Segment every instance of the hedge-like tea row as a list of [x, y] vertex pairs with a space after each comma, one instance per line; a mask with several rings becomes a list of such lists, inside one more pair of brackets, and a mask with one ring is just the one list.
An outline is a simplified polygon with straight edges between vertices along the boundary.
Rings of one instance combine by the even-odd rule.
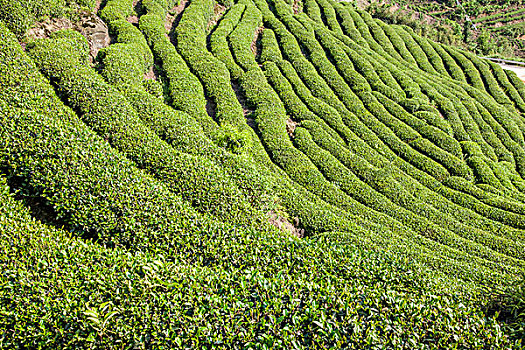
[[[288, 148], [291, 151], [287, 151], [287, 148], [282, 141], [274, 137], [268, 140], [269, 135], [275, 135], [277, 129], [274, 129], [273, 133], [266, 135], [266, 145], [271, 151], [274, 145], [280, 144], [279, 149], [280, 154], [272, 153], [273, 157], [277, 158], [276, 161], [279, 162], [296, 181], [301, 181], [300, 175], [296, 173], [302, 169], [297, 167], [299, 164], [309, 164], [303, 161], [302, 163], [296, 162], [295, 168], [293, 169], [294, 173], [291, 173], [290, 170], [283, 161], [290, 158], [284, 156], [288, 152], [292, 152], [293, 148]], [[278, 101], [266, 94], [262, 93], [260, 87], [264, 86], [264, 80], [260, 79], [254, 82], [253, 76], [250, 80], [254, 85], [259, 87], [257, 97], [251, 95], [252, 91], [255, 88], [242, 84], [247, 94], [248, 99], [259, 107], [256, 111], [258, 114], [258, 118], [263, 117], [262, 113], [265, 111], [260, 109], [267, 103], [274, 107], [274, 114], [275, 112], [275, 106], [278, 105]], [[389, 226], [394, 223], [386, 224], [390, 221], [385, 218], [381, 218], [381, 216], [373, 215], [366, 206], [359, 206], [355, 209], [360, 208], [360, 216], [368, 218], [370, 220], [381, 222]], [[267, 132], [271, 128], [275, 128], [278, 126], [275, 122], [275, 117], [272, 119], [262, 120], [258, 119], [258, 122], [262, 127], [261, 133], [264, 141], [266, 131]], [[315, 191], [315, 186], [321, 186], [322, 182], [315, 181], [315, 179], [310, 172], [310, 179], [311, 183], [308, 187], [314, 191]], [[337, 200], [342, 204], [345, 209], [353, 211], [346, 200], [342, 197]], [[323, 192], [329, 194], [327, 187]], [[298, 160], [298, 154], [296, 154], [294, 159]], [[369, 226], [368, 225], [369, 229], [374, 229]], [[257, 72], [255, 71], [249, 71], [252, 72]]]
[[[194, 261], [220, 254], [224, 259], [215, 259], [213, 268], [193, 265], [181, 259], [169, 261], [161, 255], [129, 254], [125, 250], [104, 248], [92, 243], [84, 243], [32, 220], [26, 210], [8, 196], [6, 187], [2, 183], [0, 191], [0, 231], [4, 233], [0, 240], [0, 263], [6, 272], [0, 276], [3, 285], [9, 286], [2, 297], [2, 309], [7, 311], [0, 321], [0, 329], [4, 331], [3, 345], [10, 347], [34, 347], [45, 342], [49, 348], [62, 343], [64, 348], [82, 347], [88, 343], [95, 347], [114, 348], [115, 344], [148, 347], [210, 347], [219, 342], [228, 347], [240, 347], [263, 342], [273, 347], [289, 348], [295, 344], [325, 347], [334, 346], [365, 347], [377, 342], [395, 346], [409, 339], [419, 340], [429, 332], [428, 325], [421, 325], [420, 319], [432, 320], [432, 333], [446, 335], [427, 340], [431, 344], [470, 346], [511, 343], [509, 339], [502, 336], [495, 320], [485, 320], [482, 312], [471, 303], [465, 305], [464, 298], [471, 292], [467, 287], [442, 281], [442, 276], [417, 263], [390, 252], [380, 252], [356, 246], [352, 236], [339, 233], [325, 235], [311, 241], [292, 240], [276, 235], [255, 235], [251, 237], [224, 232], [220, 238], [212, 241], [209, 235], [187, 236], [187, 247], [192, 247], [197, 238], [207, 240], [195, 256]], [[375, 324], [401, 325], [397, 317], [407, 314], [402, 325], [406, 330], [401, 336], [391, 331], [379, 336], [359, 327], [363, 322], [358, 315], [374, 319]], [[234, 322], [223, 323], [224, 312], [251, 316], [239, 318]], [[264, 316], [275, 319], [282, 317], [277, 328], [264, 321]], [[336, 322], [329, 319], [334, 312], [346, 316]], [[106, 321], [106, 328], [100, 329], [96, 323]], [[253, 303], [253, 294], [258, 295], [259, 303]], [[334, 327], [329, 333], [322, 330], [326, 326]], [[315, 340], [303, 335], [307, 332], [315, 336]], [[288, 282], [283, 285], [282, 270]], [[319, 326], [314, 319], [324, 320]], [[153, 316], [150, 310], [159, 310]]]
[[276, 62], [285, 77], [289, 80], [295, 91], [308, 108], [313, 113], [320, 118], [336, 132], [342, 137], [348, 147], [352, 149], [356, 152], [364, 154], [367, 159], [375, 164], [384, 160], [383, 156], [374, 149], [369, 146], [350, 129], [344, 122], [338, 111], [326, 103], [321, 99], [315, 97], [301, 79], [295, 70], [293, 65], [287, 61], [281, 60]]
[[113, 85], [118, 86], [122, 84], [131, 84], [135, 86], [143, 85], [144, 76], [153, 65], [153, 55], [145, 39], [140, 30], [123, 18], [118, 18], [110, 23], [109, 27], [113, 35], [117, 38], [118, 42], [100, 50], [98, 57], [100, 65], [104, 67], [102, 73], [108, 82]]
[[[119, 246], [110, 250], [90, 243], [81, 245], [54, 229], [40, 235], [46, 228], [23, 217], [26, 240], [12, 231], [0, 239], [1, 284], [8, 287], [3, 296], [0, 327], [8, 335], [6, 347], [55, 347], [60, 344], [74, 348], [89, 341], [92, 347], [224, 348], [323, 348], [412, 347], [460, 348], [511, 347], [496, 322], [479, 312], [481, 286], [513, 285], [524, 270], [525, 194], [522, 176], [525, 121], [514, 111], [516, 96], [510, 94], [505, 107], [484, 91], [439, 74], [417, 69], [418, 59], [396, 31], [361, 12], [329, 0], [312, 0], [320, 14], [317, 23], [303, 14], [292, 16], [297, 4], [287, 0], [254, 0], [260, 12], [246, 0], [214, 29], [207, 33], [212, 3], [202, 0], [190, 3], [180, 18], [176, 42], [187, 61], [182, 60], [166, 35], [163, 21], [172, 0], [144, 0], [140, 24], [168, 80], [167, 92], [181, 91], [192, 101], [205, 101], [201, 106], [173, 102], [201, 116], [173, 110], [150, 93], [143, 76], [153, 61], [142, 36], [126, 21], [127, 11], [109, 23], [118, 43], [102, 51], [98, 67], [113, 89], [88, 66], [85, 42], [65, 31], [54, 35], [53, 57], [37, 63], [57, 67], [52, 80], [64, 101], [68, 101], [85, 120], [105, 132], [106, 140], [94, 135], [54, 94], [48, 83], [19, 85], [26, 71], [42, 79], [17, 45], [13, 52], [26, 60], [14, 65], [3, 55], [0, 83], [8, 88], [0, 90], [0, 168], [19, 197], [57, 207], [54, 223]], [[174, 193], [169, 178], [195, 194], [183, 194], [186, 199], [207, 201], [225, 180], [251, 209], [251, 190], [274, 193], [272, 209], [313, 236], [299, 240], [259, 222], [242, 227], [229, 212], [219, 215], [225, 224], [193, 208]], [[250, 129], [241, 113], [237, 128], [217, 127], [204, 108], [206, 95], [238, 103], [236, 93], [212, 94], [230, 89], [232, 66], [220, 61], [239, 63], [239, 101], [244, 102]], [[239, 141], [238, 128], [250, 132], [253, 144], [250, 153], [232, 154], [216, 144]], [[465, 53], [448, 52], [468, 81], [477, 79]], [[251, 51], [255, 30], [260, 27], [260, 13], [264, 20], [260, 55]], [[8, 198], [0, 178], [0, 232]], [[213, 34], [219, 37], [218, 58], [208, 52]], [[498, 93], [506, 81], [491, 71]], [[51, 44], [40, 42], [27, 47], [34, 53]], [[109, 13], [116, 1], [129, 4], [129, 0], [108, 0], [106, 6]], [[208, 140], [194, 118], [207, 125]], [[227, 197], [211, 198], [212, 203], [232, 201]], [[227, 72], [214, 82], [210, 72]], [[363, 248], [387, 251], [376, 256]], [[47, 90], [50, 98], [32, 99]], [[201, 178], [190, 189], [188, 178]], [[249, 222], [252, 209], [240, 216]], [[201, 61], [219, 64], [199, 67]], [[384, 258], [395, 253], [397, 261]], [[181, 80], [190, 77], [195, 86]], [[433, 270], [420, 269], [420, 262]]]
[[98, 15], [104, 22], [110, 26], [112, 26], [111, 22], [118, 20], [126, 20], [134, 11], [133, 7], [135, 2], [132, 0], [107, 0], [104, 6], [98, 13]]
[[502, 90], [500, 88], [497, 82], [490, 69], [490, 65], [482, 60], [476, 57], [472, 54], [466, 54], [479, 71], [481, 75], [485, 82], [487, 91], [495, 100], [497, 103], [505, 105], [512, 105], [512, 103], [506, 95], [506, 93]]
[[258, 67], [255, 55], [251, 48], [255, 33], [262, 23], [262, 15], [255, 5], [250, 1], [246, 1], [246, 7], [241, 20], [239, 22], [228, 38], [229, 44], [236, 62], [245, 71], [259, 68]]
[[[343, 122], [341, 127], [337, 115], [329, 119], [324, 119], [338, 132], [344, 134], [347, 142], [354, 147], [358, 147], [356, 151], [360, 149], [364, 146], [371, 150], [369, 161], [376, 162], [385, 157], [394, 155], [378, 136], [353, 113], [348, 110], [345, 104], [341, 102], [329, 85], [317, 72], [316, 68], [300, 54], [300, 49], [298, 45], [295, 41], [288, 41], [289, 46], [283, 46], [287, 54], [291, 59], [291, 64], [305, 83], [315, 97], [338, 112]], [[320, 106], [309, 108], [316, 109], [326, 109], [322, 103]], [[358, 136], [357, 140], [353, 135], [354, 132]], [[323, 112], [323, 116], [328, 113]]]
[[321, 10], [316, 0], [304, 0], [304, 13], [306, 13], [312, 20], [317, 22], [323, 24], [323, 20], [321, 14]]
[[255, 107], [255, 117], [262, 142], [273, 161], [281, 167], [288, 175], [293, 180], [330, 203], [356, 216], [354, 220], [364, 227], [377, 229], [374, 222], [376, 220], [388, 226], [394, 225], [387, 217], [372, 211], [348, 197], [339, 189], [326, 181], [317, 169], [306, 156], [294, 148], [286, 131], [286, 122], [287, 118], [285, 109], [278, 97], [266, 80], [263, 72], [257, 69], [246, 72], [241, 79], [241, 86], [245, 92], [249, 103]]
[[407, 27], [403, 27], [404, 30], [408, 32], [424, 52], [433, 68], [440, 74], [447, 77], [451, 77], [445, 67], [444, 63], [440, 56], [433, 47], [428, 39], [422, 36], [415, 34], [412, 28]]
[[343, 34], [343, 33], [342, 29], [337, 18], [337, 15], [334, 8], [333, 7], [329, 2], [329, 0], [316, 0], [320, 8], [321, 9], [326, 22], [326, 27], [330, 29], [330, 30], [338, 33]]
[[[202, 128], [196, 120], [184, 112], [173, 109], [163, 103], [163, 101], [147, 93], [144, 75], [153, 63], [153, 55], [142, 33], [133, 25], [125, 20], [126, 13], [117, 12], [113, 16], [118, 18], [109, 24], [110, 29], [113, 33], [116, 42], [100, 51], [99, 57], [99, 70], [106, 80], [120, 90], [145, 124], [164, 140], [177, 149], [190, 154], [201, 154], [209, 156], [216, 154], [215, 148], [208, 138], [203, 134]], [[123, 0], [111, 0], [105, 6], [119, 6], [113, 4]]]
[[[409, 119], [409, 124], [413, 127], [417, 127], [418, 131], [425, 130], [430, 130], [418, 128], [423, 126], [412, 119], [410, 120], [411, 116], [402, 109], [396, 109], [397, 114], [394, 114], [398, 117], [402, 117], [402, 120], [406, 123]], [[333, 51], [329, 51], [335, 59], [340, 58], [341, 61], [340, 66], [346, 67], [350, 65], [345, 62], [346, 57], [340, 53], [338, 55]], [[461, 157], [461, 149], [458, 143], [454, 142], [456, 147], [454, 151], [452, 151], [457, 157]], [[320, 42], [323, 42], [323, 39], [329, 38], [328, 33], [324, 33], [319, 36]], [[451, 159], [450, 161], [457, 164], [451, 167], [454, 169], [460, 169], [462, 165], [457, 166], [458, 162]], [[337, 48], [336, 43], [332, 43], [331, 49], [336, 50]], [[459, 171], [464, 174], [468, 174], [468, 170], [464, 169]], [[425, 134], [425, 137], [431, 137], [436, 132], [430, 132], [431, 135]], [[454, 141], [456, 141], [449, 137], [449, 144]], [[386, 100], [382, 100], [384, 105]], [[445, 137], [448, 135], [443, 135], [440, 137]], [[352, 79], [352, 77], [348, 77], [348, 79]], [[374, 96], [380, 96], [380, 94]], [[389, 106], [388, 102], [386, 105]], [[371, 79], [366, 79], [369, 81]], [[391, 111], [392, 111], [392, 106]]]
[[[296, 40], [286, 29], [281, 22], [277, 21], [269, 9], [267, 4], [257, 0], [257, 5], [262, 12], [274, 31], [278, 39], [282, 49], [283, 54], [288, 58], [295, 69], [311, 91], [313, 96], [321, 100], [325, 100], [328, 104], [318, 106], [326, 111], [322, 115], [330, 116], [326, 108], [330, 106], [336, 110], [347, 123], [351, 123], [352, 130], [356, 135], [367, 143], [370, 150], [370, 161], [379, 160], [382, 156], [379, 154], [384, 153], [385, 148], [381, 140], [365, 126], [359, 120], [355, 115], [348, 111], [335, 95], [326, 82], [318, 74], [313, 64], [304, 57]], [[339, 124], [337, 115], [333, 116], [332, 121], [325, 119], [326, 122], [334, 128], [334, 122]], [[334, 129], [339, 132], [340, 128]], [[374, 153], [380, 157], [375, 157]]]
[[[143, 122], [165, 141], [177, 149], [187, 153], [204, 156], [213, 160], [232, 178], [252, 205], [258, 208], [262, 208], [267, 205], [267, 186], [264, 179], [251, 163], [249, 159], [243, 159], [224, 151], [206, 137], [198, 123], [184, 112], [174, 110], [155, 97], [149, 95], [142, 87], [143, 72], [137, 70], [135, 76], [126, 80], [116, 79], [114, 77], [122, 77], [121, 67], [127, 67], [129, 57], [137, 59], [148, 55], [149, 50], [141, 33], [133, 26], [127, 22], [128, 26], [120, 25], [121, 21], [113, 21], [109, 26], [113, 27], [118, 23], [120, 29], [115, 39], [120, 43], [125, 43], [130, 45], [113, 44], [105, 51], [118, 45], [118, 50], [113, 50], [112, 61], [104, 59], [102, 63], [102, 72], [106, 79], [114, 84], [127, 99], [133, 107]], [[203, 166], [209, 165], [210, 161], [201, 157]], [[224, 174], [220, 173], [221, 177], [211, 181], [220, 183]], [[207, 176], [211, 177], [216, 173], [210, 172]]]
[[505, 70], [505, 72], [509, 81], [514, 87], [524, 101], [525, 101], [525, 87], [523, 83], [514, 71], [509, 70]]
[[[323, 150], [315, 144], [304, 128], [298, 128], [294, 142], [316, 165], [331, 182], [339, 184], [341, 189], [367, 206], [392, 217], [398, 220], [422, 235], [446, 245], [461, 249], [468, 253], [478, 255], [489, 260], [504, 261], [508, 258], [486, 249], [487, 246], [496, 251], [513, 256], [519, 259], [524, 259], [520, 248], [516, 247], [516, 242], [495, 236], [451, 220], [431, 207], [423, 205], [406, 193], [395, 187], [395, 182], [389, 182], [388, 178], [380, 176], [378, 170], [366, 169], [360, 169], [362, 176], [379, 188], [377, 192], [359, 179], [354, 173], [350, 171], [339, 162], [328, 152]], [[397, 205], [389, 197], [395, 197], [397, 203], [403, 203], [407, 208]], [[511, 265], [517, 262], [509, 259]]]
[[210, 45], [211, 51], [215, 57], [225, 64], [228, 69], [233, 80], [238, 80], [243, 72], [242, 68], [236, 63], [230, 50], [227, 39], [228, 37], [239, 22], [245, 10], [246, 6], [242, 4], [237, 4], [228, 10], [210, 36]]
[[435, 52], [440, 56], [446, 69], [448, 70], [450, 77], [458, 81], [463, 82], [467, 81], [464, 73], [457, 63], [443, 47], [441, 44], [432, 41], [428, 41], [430, 45], [434, 48]]
[[[462, 126], [461, 122], [457, 124], [458, 126], [462, 127]], [[463, 115], [465, 115], [464, 113]]]
[[166, 33], [164, 22], [167, 12], [167, 8], [175, 2], [164, 0], [143, 0], [143, 7], [146, 11], [146, 14], [141, 16], [139, 22], [139, 28], [143, 32], [156, 59], [162, 63], [162, 68], [168, 80], [168, 88], [170, 100], [170, 104], [175, 108], [187, 113], [199, 122], [208, 136], [214, 135], [217, 125], [213, 119], [206, 112], [206, 100], [202, 85], [198, 79], [189, 69], [185, 62], [170, 41]]
[[[503, 229], [501, 224], [487, 219], [479, 214], [458, 205], [439, 194], [415, 181], [410, 175], [420, 179], [420, 176], [414, 176], [414, 172], [403, 173], [391, 166], [385, 166], [379, 169], [384, 169], [376, 174], [370, 170], [370, 166], [364, 160], [357, 157], [347, 150], [341, 147], [327, 135], [317, 128], [311, 128], [312, 122], [301, 124], [307, 127], [314, 138], [316, 143], [328, 151], [348, 168], [354, 172], [364, 181], [372, 185], [376, 190], [381, 191], [391, 188], [392, 189], [384, 193], [395, 202], [416, 212], [421, 212], [421, 216], [436, 215], [445, 219], [454, 218], [458, 221], [498, 235], [505, 231], [504, 236], [524, 243], [522, 231], [513, 229], [507, 226]], [[380, 173], [382, 177], [388, 177], [377, 186], [373, 180]], [[427, 202], [442, 213], [431, 214], [435, 209], [427, 209]], [[413, 193], [417, 193], [419, 198], [405, 199]], [[434, 180], [430, 187], [436, 188], [441, 185]], [[404, 187], [396, 187], [396, 182], [400, 183]]]
[[368, 44], [357, 29], [354, 21], [348, 11], [346, 6], [345, 6], [339, 2], [334, 1], [330, 1], [331, 5], [333, 6], [339, 21], [342, 30], [342, 34], [346, 35], [361, 46], [368, 49], [370, 48]]
[[[519, 93], [518, 88], [513, 85], [511, 81], [508, 77], [505, 70], [499, 65], [491, 62], [489, 64], [493, 73], [499, 84], [501, 89], [507, 93], [508, 97], [512, 100], [516, 107], [521, 113], [525, 113], [525, 101]], [[522, 83], [520, 88], [524, 89]]]
[[293, 87], [287, 79], [283, 76], [275, 62], [267, 61], [263, 65], [265, 76], [269, 83], [270, 83], [285, 107], [288, 115], [294, 120], [301, 122], [307, 120], [312, 120], [319, 124], [324, 130], [330, 134], [332, 138], [341, 144], [346, 145], [345, 141], [340, 137], [338, 133], [331, 128], [326, 122], [317, 115], [311, 112], [299, 97], [295, 94]]
[[403, 40], [399, 35], [394, 27], [388, 25], [380, 20], [376, 19], [377, 26], [379, 25], [394, 47], [399, 53], [405, 61], [411, 64], [417, 65], [417, 62], [410, 51], [407, 48]]
[[[458, 124], [461, 128], [462, 124], [460, 121]], [[463, 113], [463, 117], [464, 116], [467, 114]]]
[[[354, 83], [353, 90], [359, 95], [360, 99], [351, 91], [325, 55], [324, 51], [319, 45], [317, 41], [309, 40], [310, 36], [305, 32], [302, 32], [300, 28], [294, 24], [292, 20], [285, 19], [286, 23], [292, 28], [292, 31], [308, 49], [310, 52], [310, 58], [318, 68], [319, 71], [327, 73], [322, 74], [337, 94], [339, 98], [343, 100], [347, 108], [352, 108], [352, 112], [360, 116], [362, 121], [377, 134], [394, 150], [403, 157], [412, 162], [426, 171], [432, 173], [435, 178], [442, 179], [448, 177], [448, 172], [442, 167], [411, 148], [403, 141], [416, 139], [417, 135], [408, 129], [404, 130], [394, 126], [392, 132], [392, 122], [388, 120], [388, 113], [382, 105], [369, 93], [365, 87], [358, 86], [359, 81], [353, 79]], [[433, 152], [431, 144], [423, 145], [416, 142], [415, 147], [421, 148], [424, 147], [426, 152]], [[335, 63], [340, 69], [347, 66], [336, 60]], [[436, 155], [442, 162], [443, 156]]]
[[439, 74], [432, 64], [430, 63], [426, 54], [419, 45], [414, 39], [407, 31], [412, 29], [409, 27], [394, 25], [389, 26], [395, 31], [405, 45], [407, 49], [411, 54], [419, 68], [423, 70], [432, 74]]
[[[459, 159], [453, 162], [458, 162], [463, 156], [461, 147], [458, 141], [440, 129], [434, 126], [426, 124], [426, 122], [410, 114], [399, 105], [382, 94], [378, 92], [374, 92], [374, 95], [380, 103], [384, 105], [391, 114], [400, 120], [413, 128], [421, 135], [432, 142], [434, 144]], [[468, 175], [468, 170], [462, 170], [467, 173]]]
[[[469, 116], [464, 112], [462, 112], [462, 117], [464, 117]], [[458, 125], [463, 125], [460, 123], [462, 122], [458, 123]], [[461, 111], [463, 111], [462, 108]]]
[[[324, 99], [340, 111], [344, 111], [347, 108], [361, 119], [366, 119], [364, 116], [371, 117], [355, 94], [348, 86], [344, 79], [340, 76], [334, 66], [330, 63], [325, 54], [323, 49], [311, 34], [307, 31], [303, 31], [302, 27], [290, 17], [286, 17], [286, 24], [293, 28], [292, 32], [299, 37], [300, 42], [308, 48], [311, 60], [325, 79], [328, 86], [324, 90], [325, 94], [320, 94], [317, 96]], [[359, 91], [365, 90], [369, 91], [370, 87], [359, 83], [367, 82], [361, 79], [356, 82], [354, 87]], [[289, 42], [295, 46], [293, 49], [294, 60], [295, 60], [299, 49], [298, 44], [291, 41]], [[360, 135], [363, 139], [370, 138], [363, 130]], [[344, 109], [340, 108], [338, 98], [344, 103]], [[363, 123], [363, 121], [356, 121], [356, 123]], [[314, 72], [310, 69], [310, 75]], [[333, 89], [332, 93], [327, 91]], [[296, 65], [295, 69], [300, 69]], [[334, 96], [334, 91], [337, 96]], [[348, 109], [346, 113], [348, 116]], [[326, 99], [328, 96], [329, 100]]]
[[369, 40], [375, 40], [378, 45], [383, 48], [384, 52], [395, 60], [403, 61], [403, 57], [398, 53], [387, 36], [385, 34], [381, 27], [377, 23], [371, 16], [369, 13], [363, 10], [357, 9], [356, 11], [358, 15], [362, 18], [370, 33], [371, 33], [371, 37], [369, 37]]
[[43, 72], [55, 82], [70, 105], [78, 111], [83, 120], [101, 136], [140, 167], [145, 169], [167, 184], [172, 191], [182, 196], [199, 210], [232, 220], [242, 220], [253, 212], [246, 199], [222, 169], [206, 158], [193, 156], [177, 151], [160, 139], [158, 135], [144, 125], [126, 99], [114, 88], [108, 84], [90, 68], [70, 61], [69, 56], [74, 49], [67, 44], [67, 39], [37, 41], [31, 49], [31, 54]]
[[[10, 105], [2, 104], [1, 135], [6, 152], [2, 152], [1, 167], [7, 170], [10, 179], [25, 184], [20, 189], [24, 195], [39, 197], [52, 207], [51, 217], [75, 232], [93, 235], [103, 242], [133, 247], [137, 249], [167, 242], [174, 239], [182, 232], [196, 231], [211, 221], [202, 217], [159, 182], [136, 168], [133, 163], [117, 152], [102, 138], [96, 135], [68, 108], [64, 106], [51, 87], [40, 74], [34, 64], [25, 54], [12, 34], [8, 33], [4, 27], [0, 26], [1, 39], [5, 49], [1, 51], [1, 61], [2, 101], [8, 101]], [[65, 51], [71, 60], [69, 64], [74, 64], [74, 50]], [[176, 249], [165, 245], [166, 251]], [[53, 61], [57, 62], [57, 55], [53, 55]]]
[[175, 30], [177, 44], [177, 48], [188, 65], [201, 81], [208, 97], [215, 103], [215, 119], [221, 124], [230, 124], [238, 128], [245, 128], [246, 126], [243, 110], [230, 83], [230, 75], [228, 70], [224, 64], [216, 58], [207, 50], [206, 37], [206, 29], [209, 18], [213, 10], [213, 1], [209, 0], [199, 0], [191, 3], [183, 13], [179, 23]]
[[455, 59], [458, 64], [464, 72], [469, 84], [474, 87], [485, 91], [485, 87], [482, 79], [480, 73], [477, 68], [473, 63], [472, 60], [467, 59], [460, 51], [456, 49], [446, 45], [440, 46], [453, 58]]
[[[253, 145], [252, 151], [254, 158], [258, 164], [253, 170], [253, 174], [260, 173], [259, 177], [251, 179], [252, 181], [269, 176], [268, 180], [271, 185], [280, 198], [281, 202], [292, 215], [297, 215], [300, 219], [301, 225], [309, 232], [315, 233], [330, 230], [339, 230], [343, 231], [350, 230], [356, 226], [349, 219], [347, 214], [338, 211], [332, 206], [324, 202], [314, 195], [306, 191], [302, 187], [290, 182], [282, 170], [276, 167], [270, 160], [261, 143], [257, 140]], [[252, 163], [246, 158], [244, 167], [253, 168]], [[246, 186], [246, 193], [256, 186]], [[158, 10], [165, 14], [165, 7]], [[224, 164], [226, 168], [230, 167], [226, 161]], [[236, 166], [235, 168], [241, 170], [243, 167]], [[145, 17], [141, 16], [141, 21]], [[267, 171], [271, 171], [270, 175]]]
[[[350, 48], [346, 49], [338, 44], [328, 31], [317, 25], [315, 29], [320, 43], [331, 56], [333, 60], [338, 62], [337, 66], [340, 70], [342, 75], [353, 90], [362, 88], [359, 84], [366, 86], [370, 85], [370, 88], [379, 91], [397, 101], [403, 100], [406, 96], [403, 90], [401, 90], [397, 84], [389, 86], [384, 83], [376, 72], [371, 63], [364, 59], [355, 51]], [[359, 75], [354, 69], [361, 73]]]
[[[506, 110], [496, 106], [496, 105], [490, 103], [490, 99], [488, 100], [485, 98], [482, 102], [487, 105], [493, 110], [498, 111], [497, 113], [502, 114], [506, 114], [506, 116], [510, 117], [509, 112]], [[518, 156], [523, 150], [515, 143], [511, 148], [513, 153], [518, 154], [515, 157], [516, 161], [520, 163], [522, 162], [522, 157]], [[462, 112], [461, 115], [465, 117], [470, 118], [470, 116], [461, 102], [458, 99], [456, 105], [461, 108], [457, 109]], [[452, 100], [455, 100], [455, 97], [450, 94], [451, 93], [443, 89], [442, 93], [443, 93]], [[463, 101], [467, 107], [473, 103], [468, 99]], [[508, 123], [510, 123], [510, 119], [503, 119], [507, 122], [507, 128], [512, 130], [512, 126], [509, 126]], [[479, 90], [469, 90], [470, 94], [474, 91], [479, 94]], [[478, 112], [470, 110], [474, 115]], [[516, 133], [517, 139], [520, 135]], [[512, 145], [513, 141], [509, 140]], [[497, 122], [494, 123], [498, 126]], [[472, 133], [473, 135], [476, 133]], [[507, 138], [508, 141], [508, 135]]]
[[283, 59], [274, 31], [266, 27], [261, 34], [261, 52], [259, 57], [259, 61], [263, 62], [269, 61], [276, 62]]

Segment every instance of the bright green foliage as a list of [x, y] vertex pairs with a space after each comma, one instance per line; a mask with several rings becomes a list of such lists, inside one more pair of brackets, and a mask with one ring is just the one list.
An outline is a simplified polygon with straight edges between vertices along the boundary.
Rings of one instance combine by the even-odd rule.
[[80, 33], [64, 29], [20, 46], [18, 40], [38, 17], [59, 15], [52, 1], [9, 2], [0, 8], [0, 63], [0, 283], [0, 348], [306, 348], [519, 349], [523, 332], [521, 283], [525, 270], [525, 86], [517, 76], [464, 51], [425, 39], [409, 27], [387, 25], [351, 4], [325, 0], [241, 0], [236, 3], [195, 0], [182, 5], [173, 0], [107, 0], [98, 13], [108, 26], [113, 40], [91, 63], [88, 42]]
[[39, 20], [43, 20], [48, 17], [60, 17], [66, 15], [73, 16], [78, 9], [79, 5], [91, 9], [95, 7], [96, 0], [0, 0], [0, 18], [11, 31], [16, 34], [19, 39], [23, 39], [28, 29], [32, 27], [35, 21]]
[[[79, 113], [84, 122], [141, 168], [146, 169], [168, 185], [172, 191], [183, 196], [200, 210], [220, 216], [226, 216], [243, 220], [242, 216], [249, 217], [253, 209], [244, 200], [243, 196], [224, 172], [210, 161], [204, 158], [199, 158], [175, 151], [163, 141], [151, 130], [145, 126], [125, 98], [88, 67], [77, 65], [69, 61], [73, 47], [67, 45], [67, 39], [38, 41], [31, 50], [31, 54], [40, 67], [62, 90], [65, 98]], [[157, 167], [162, 163], [163, 168]]]
[[251, 138], [249, 133], [243, 132], [239, 132], [235, 127], [228, 124], [224, 124], [219, 130], [217, 138], [217, 144], [221, 147], [232, 153], [236, 154], [240, 154], [246, 152], [246, 150], [250, 148]]

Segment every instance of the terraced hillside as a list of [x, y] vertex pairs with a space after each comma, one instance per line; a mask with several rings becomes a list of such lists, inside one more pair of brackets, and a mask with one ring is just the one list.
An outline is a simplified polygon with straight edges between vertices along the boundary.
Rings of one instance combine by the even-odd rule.
[[[303, 348], [518, 349], [524, 347], [523, 282], [525, 264], [525, 85], [514, 73], [470, 53], [429, 41], [406, 26], [388, 25], [349, 4], [326, 0], [241, 0], [235, 2], [152, 0], [121, 0], [66, 2], [60, 0], [0, 1], [0, 267], [0, 348]], [[83, 30], [98, 20], [94, 12], [108, 25], [111, 41], [93, 57], [93, 42]], [[71, 29], [49, 30], [65, 15]], [[93, 22], [75, 23], [86, 16]]]
[[367, 9], [375, 17], [385, 20], [390, 23], [409, 25], [415, 30], [434, 40], [444, 43], [466, 48], [483, 56], [496, 56], [523, 61], [525, 57], [525, 5], [522, 0], [476, 0], [462, 1], [456, 0], [444, 1], [426, 0], [408, 1], [404, 0], [392, 1], [372, 1], [358, 1], [360, 7]]

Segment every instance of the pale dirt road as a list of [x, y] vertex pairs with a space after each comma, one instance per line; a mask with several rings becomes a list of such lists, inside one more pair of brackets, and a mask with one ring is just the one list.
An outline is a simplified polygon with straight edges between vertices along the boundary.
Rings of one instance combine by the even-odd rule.
[[504, 64], [500, 64], [500, 66], [504, 69], [511, 70], [515, 72], [521, 80], [525, 82], [525, 67], [515, 66], [508, 65]]

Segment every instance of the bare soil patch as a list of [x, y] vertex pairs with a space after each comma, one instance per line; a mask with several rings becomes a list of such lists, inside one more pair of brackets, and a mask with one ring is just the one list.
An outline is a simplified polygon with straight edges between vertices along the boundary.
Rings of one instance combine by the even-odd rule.
[[211, 19], [208, 23], [207, 28], [208, 32], [211, 28], [215, 27], [218, 22], [223, 15], [226, 10], [226, 7], [220, 4], [216, 3], [215, 2], [214, 9], [214, 13]]
[[293, 7], [294, 14], [298, 14], [298, 13], [302, 12], [300, 6], [299, 0], [294, 0]]
[[272, 210], [268, 214], [268, 221], [273, 225], [279, 229], [283, 231], [288, 232], [298, 237], [304, 237], [305, 230], [299, 227], [299, 220], [297, 217], [293, 219], [293, 223], [286, 218]]
[[95, 6], [93, 10], [93, 13], [97, 14], [101, 6], [102, 2], [102, 0], [97, 0]]
[[156, 71], [155, 72], [154, 67], [150, 67], [150, 68], [147, 73], [144, 74], [144, 80], [158, 80], [158, 75]]
[[42, 22], [37, 22], [32, 29], [29, 30], [27, 34], [29, 38], [38, 39], [47, 38], [54, 32], [65, 29], [72, 29], [78, 31], [87, 39], [90, 49], [91, 62], [95, 59], [100, 49], [101, 49], [110, 45], [111, 41], [107, 25], [94, 13], [89, 11], [85, 11], [79, 14], [80, 20], [77, 22], [73, 22], [66, 18], [57, 18], [47, 19]]
[[264, 27], [261, 26], [255, 31], [254, 36], [252, 42], [250, 46], [253, 53], [257, 58], [260, 53], [260, 48], [258, 44], [259, 37], [262, 32], [263, 32], [264, 28]]
[[291, 119], [287, 119], [286, 124], [286, 130], [290, 138], [294, 138], [294, 132], [296, 128], [298, 125], [299, 124]]

